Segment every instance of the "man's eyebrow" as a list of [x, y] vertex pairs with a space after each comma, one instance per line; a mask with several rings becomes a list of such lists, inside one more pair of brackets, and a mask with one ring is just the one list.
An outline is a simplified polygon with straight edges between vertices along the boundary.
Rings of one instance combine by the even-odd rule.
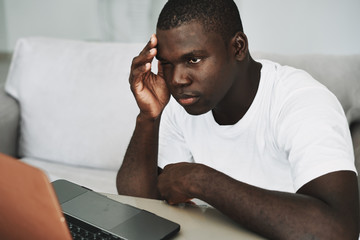
[[192, 50], [191, 52], [184, 54], [181, 56], [181, 59], [187, 59], [197, 56], [202, 56], [207, 54], [208, 53], [204, 50]]
[[[187, 59], [199, 56], [202, 56], [207, 55], [207, 51], [203, 50], [193, 50], [189, 52], [182, 55], [181, 55], [180, 59], [183, 60], [187, 60]], [[162, 57], [158, 54], [155, 56], [158, 61], [163, 62], [169, 62], [164, 58]]]

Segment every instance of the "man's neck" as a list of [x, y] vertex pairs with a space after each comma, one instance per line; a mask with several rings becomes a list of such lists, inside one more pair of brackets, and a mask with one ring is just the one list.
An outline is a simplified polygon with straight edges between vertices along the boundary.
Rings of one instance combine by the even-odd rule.
[[237, 123], [246, 113], [250, 107], [256, 95], [260, 81], [262, 64], [256, 62], [249, 56], [250, 59], [246, 67], [244, 67], [245, 71], [243, 69], [240, 79], [236, 82], [232, 88], [231, 93], [226, 96], [212, 111], [215, 121], [220, 125], [233, 125]]

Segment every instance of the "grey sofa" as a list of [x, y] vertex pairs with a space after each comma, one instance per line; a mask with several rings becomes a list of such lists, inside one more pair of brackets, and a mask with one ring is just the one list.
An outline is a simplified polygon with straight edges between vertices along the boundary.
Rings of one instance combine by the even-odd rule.
[[[115, 177], [133, 130], [138, 109], [129, 90], [128, 77], [131, 60], [142, 48], [143, 44], [101, 43], [91, 43], [56, 39], [30, 38], [19, 40], [15, 50], [6, 85], [6, 92], [4, 82], [0, 86], [0, 152], [21, 158], [26, 162], [41, 168], [54, 180], [58, 178], [65, 178], [91, 188], [97, 191], [115, 193]], [[339, 99], [347, 116], [353, 139], [356, 161], [356, 165], [360, 167], [360, 55], [344, 56], [318, 55], [306, 55], [288, 56], [257, 52], [252, 54], [255, 59], [264, 58], [306, 70], [331, 90]]]
[[17, 156], [17, 141], [19, 134], [20, 108], [17, 101], [5, 93], [4, 87], [5, 83], [1, 83], [0, 86], [0, 152], [13, 156]]

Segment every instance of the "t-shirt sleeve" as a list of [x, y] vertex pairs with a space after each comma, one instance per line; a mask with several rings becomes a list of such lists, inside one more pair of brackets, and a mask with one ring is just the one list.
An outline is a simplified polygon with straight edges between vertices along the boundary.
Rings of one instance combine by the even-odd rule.
[[296, 191], [305, 184], [314, 179], [328, 173], [343, 170], [348, 170], [356, 172], [354, 161], [354, 156], [350, 132], [344, 112], [340, 104], [334, 95], [324, 87], [310, 87], [297, 90], [291, 93], [284, 101], [278, 116], [277, 123], [277, 139], [278, 145], [288, 158], [294, 185]]
[[161, 121], [159, 135], [159, 142], [158, 165], [159, 167], [163, 168], [167, 165], [172, 163], [185, 162], [193, 162], [193, 158], [191, 153], [186, 143], [183, 132], [181, 128], [182, 124], [181, 114], [178, 113], [183, 111], [182, 107], [177, 105], [176, 101], [172, 98], [169, 103], [165, 108], [161, 118]]

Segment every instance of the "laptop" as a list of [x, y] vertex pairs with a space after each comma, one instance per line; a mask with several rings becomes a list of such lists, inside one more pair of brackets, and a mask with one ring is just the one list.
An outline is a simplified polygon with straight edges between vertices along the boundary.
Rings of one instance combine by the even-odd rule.
[[44, 172], [39, 169], [29, 165], [9, 156], [0, 153], [0, 239], [57, 239], [62, 240], [81, 239], [168, 239], [175, 235], [180, 229], [180, 225], [149, 212], [110, 199], [105, 196], [73, 183], [65, 180], [58, 180], [50, 183]]

